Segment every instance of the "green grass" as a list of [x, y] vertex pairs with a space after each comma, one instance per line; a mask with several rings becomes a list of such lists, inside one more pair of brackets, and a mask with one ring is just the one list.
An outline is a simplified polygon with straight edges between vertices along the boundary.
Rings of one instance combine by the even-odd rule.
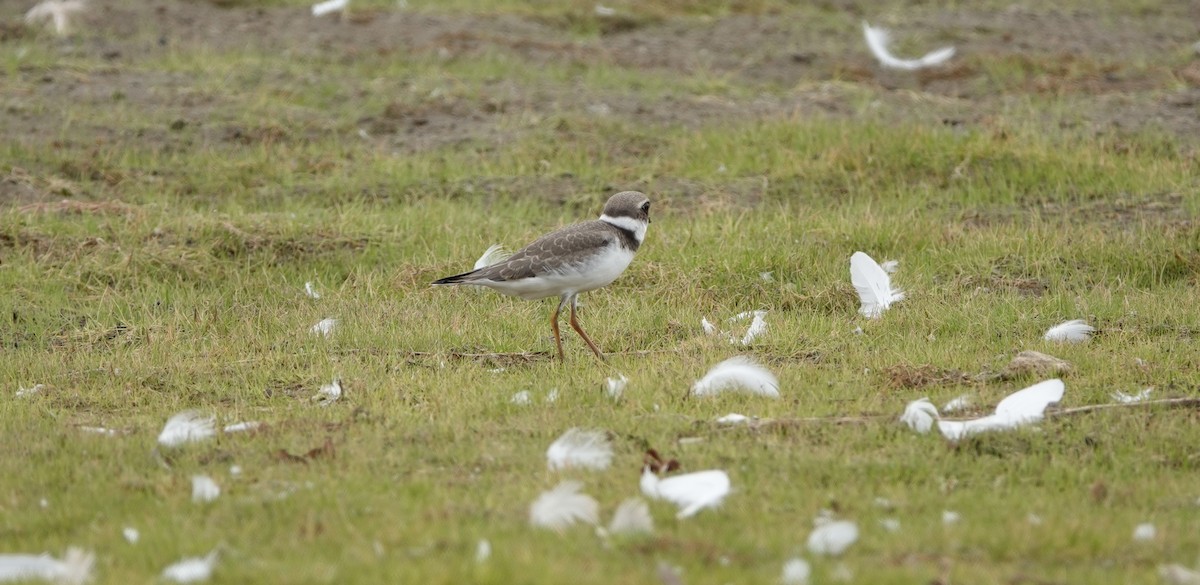
[[[969, 392], [982, 412], [1038, 378], [912, 385], [905, 372], [990, 374], [1027, 348], [1070, 361], [1065, 407], [1109, 402], [1111, 393], [1154, 386], [1156, 398], [1197, 396], [1200, 251], [1195, 146], [1165, 131], [1093, 132], [1074, 127], [1090, 97], [1023, 92], [961, 128], [935, 121], [952, 108], [868, 83], [829, 83], [845, 113], [825, 117], [777, 110], [683, 119], [592, 115], [588, 98], [668, 109], [720, 100], [805, 99], [814, 87], [749, 84], [709, 72], [645, 71], [613, 64], [534, 66], [507, 52], [441, 63], [435, 57], [290, 60], [272, 53], [195, 48], [108, 65], [97, 55], [56, 52], [53, 39], [41, 36], [0, 47], [13, 117], [1, 121], [3, 193], [24, 193], [0, 204], [0, 433], [9, 452], [0, 462], [0, 551], [61, 553], [70, 544], [96, 551], [99, 583], [146, 582], [178, 558], [224, 550], [214, 582], [652, 583], [659, 562], [682, 567], [684, 582], [776, 582], [784, 559], [803, 553], [824, 583], [844, 567], [863, 583], [1148, 583], [1161, 563], [1193, 564], [1200, 546], [1195, 411], [1134, 407], [1052, 419], [1036, 429], [975, 437], [956, 445], [909, 431], [896, 421], [906, 402], [927, 395], [939, 404]], [[603, 365], [568, 331], [565, 363], [550, 361], [549, 302], [529, 303], [482, 290], [430, 288], [429, 281], [464, 270], [492, 242], [515, 248], [553, 227], [596, 215], [607, 194], [626, 188], [644, 190], [655, 203], [648, 239], [626, 275], [608, 288], [583, 296], [583, 325], [610, 357]], [[680, 460], [686, 470], [726, 468], [735, 488], [723, 507], [680, 522], [667, 504], [654, 503], [655, 535], [604, 543], [583, 526], [558, 535], [528, 526], [528, 504], [564, 478], [581, 479], [609, 518], [618, 502], [636, 493], [642, 453], [649, 446]], [[552, 95], [555, 109], [517, 100], [456, 142], [407, 149], [386, 137], [360, 138], [357, 129], [391, 105], [484, 107], [497, 78], [523, 95]], [[689, 386], [715, 363], [738, 353], [752, 354], [779, 376], [783, 397], [776, 401], [737, 395], [685, 399]], [[846, 267], [855, 249], [902, 262], [894, 280], [909, 296], [877, 321], [862, 320]], [[543, 451], [573, 426], [607, 429], [617, 438], [613, 470], [548, 473]], [[168, 416], [188, 407], [213, 412], [221, 423], [262, 420], [268, 428], [154, 455], [155, 437]], [[39, 102], [40, 75], [96, 81], [111, 69], [164, 84], [145, 94]], [[841, 560], [813, 559], [803, 548], [814, 517], [825, 508], [858, 522], [863, 537]], [[704, 335], [699, 323], [766, 308], [769, 332], [746, 350]], [[646, 14], [695, 19], [791, 8], [783, 3], [653, 3]], [[1058, 346], [1041, 340], [1046, 327], [1083, 317], [1103, 332], [1086, 345]], [[224, 494], [210, 505], [190, 502], [190, 477], [200, 472], [214, 476]], [[731, 411], [777, 421], [757, 428], [723, 428], [711, 421]], [[324, 409], [309, 399], [337, 375], [346, 397]], [[319, 447], [329, 438], [335, 457], [299, 464], [278, 457]], [[604, 395], [604, 380], [621, 372], [631, 381], [618, 402]], [[1130, 535], [1141, 521], [1157, 525], [1155, 541], [1135, 544]], [[326, 316], [341, 320], [328, 340], [308, 330]], [[489, 539], [495, 554], [484, 564], [473, 562], [478, 540]], [[49, 121], [46, 134], [27, 131], [22, 115]], [[87, 434], [80, 426], [118, 428], [116, 438]], [[1011, 79], [1006, 61], [981, 83]], [[135, 546], [119, 536], [126, 525], [143, 534]], [[35, 397], [12, 396], [37, 382], [47, 386]], [[530, 406], [509, 402], [518, 390], [532, 393]], [[961, 523], [943, 526], [944, 510], [960, 512]], [[314, 281], [322, 299], [304, 297], [304, 282]], [[901, 521], [897, 534], [879, 526], [886, 517]]]

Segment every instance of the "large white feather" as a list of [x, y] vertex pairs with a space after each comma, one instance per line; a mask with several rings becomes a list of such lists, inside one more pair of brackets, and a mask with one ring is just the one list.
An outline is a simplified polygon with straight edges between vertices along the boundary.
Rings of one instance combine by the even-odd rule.
[[579, 492], [583, 484], [578, 481], [563, 481], [553, 489], [542, 493], [530, 507], [530, 522], [535, 526], [560, 532], [570, 525], [580, 521], [595, 525], [599, 520], [599, 506], [595, 499]]
[[1066, 387], [1060, 379], [1053, 379], [1044, 381], [1011, 394], [999, 403], [994, 414], [977, 419], [962, 421], [938, 420], [938, 428], [946, 438], [955, 441], [974, 434], [990, 431], [1007, 430], [1038, 422], [1043, 418], [1045, 408], [1061, 401]]
[[706, 396], [718, 394], [724, 391], [742, 389], [758, 395], [774, 398], [779, 398], [779, 384], [777, 378], [769, 371], [746, 356], [738, 356], [726, 360], [716, 365], [702, 378], [693, 385], [692, 394], [696, 396]]
[[648, 505], [643, 499], [636, 497], [625, 499], [618, 507], [609, 526], [608, 531], [612, 534], [649, 534], [653, 532], [653, 522]]
[[915, 70], [939, 65], [949, 60], [954, 54], [956, 50], [952, 47], [946, 47], [929, 53], [918, 59], [902, 59], [895, 56], [889, 51], [890, 35], [886, 29], [872, 27], [864, 20], [863, 29], [867, 45], [874, 56], [884, 67], [903, 70]]
[[812, 554], [831, 556], [839, 556], [853, 544], [859, 538], [859, 531], [857, 525], [853, 522], [844, 520], [824, 523], [813, 530], [807, 541], [807, 547]]
[[60, 561], [47, 554], [38, 555], [24, 554], [0, 554], [0, 582], [39, 580], [49, 581], [63, 585], [81, 585], [91, 581], [95, 558], [93, 552], [71, 547]]
[[889, 274], [869, 255], [857, 250], [850, 258], [850, 271], [852, 283], [858, 293], [861, 305], [859, 311], [863, 315], [870, 318], [877, 318], [894, 303], [904, 299], [904, 294], [901, 290], [892, 288]]
[[922, 434], [928, 433], [931, 429], [935, 420], [939, 418], [938, 411], [935, 405], [930, 402], [928, 398], [923, 398], [910, 402], [906, 407], [904, 412], [899, 420], [910, 428]]
[[653, 499], [662, 499], [674, 503], [680, 509], [677, 515], [679, 519], [687, 518], [706, 508], [719, 506], [731, 490], [730, 478], [724, 470], [710, 470], [690, 473], [661, 479], [646, 466], [639, 484], [643, 494]]
[[1083, 342], [1089, 340], [1091, 335], [1095, 330], [1092, 326], [1088, 325], [1084, 320], [1077, 319], [1058, 324], [1052, 327], [1045, 333], [1044, 338], [1047, 341], [1054, 341], [1074, 343]]
[[177, 583], [193, 583], [207, 581], [212, 575], [218, 559], [218, 551], [215, 550], [205, 557], [186, 558], [167, 567], [162, 574], [163, 579]]
[[610, 466], [613, 455], [613, 449], [606, 432], [597, 430], [585, 430], [577, 428], [571, 428], [550, 445], [546, 452], [549, 470], [557, 470], [574, 467], [596, 470], [604, 470]]
[[161, 446], [169, 448], [177, 447], [190, 442], [197, 442], [210, 438], [215, 435], [215, 416], [206, 416], [195, 410], [186, 410], [175, 415], [169, 419], [158, 437], [158, 442]]

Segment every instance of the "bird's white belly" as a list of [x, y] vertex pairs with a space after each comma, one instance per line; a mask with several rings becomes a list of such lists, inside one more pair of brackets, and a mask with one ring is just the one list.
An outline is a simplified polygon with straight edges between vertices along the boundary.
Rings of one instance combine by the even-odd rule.
[[585, 292], [606, 286], [619, 277], [632, 261], [635, 252], [613, 244], [587, 263], [564, 268], [558, 271], [527, 278], [501, 282], [482, 281], [477, 283], [488, 286], [506, 294], [520, 297], [529, 300]]

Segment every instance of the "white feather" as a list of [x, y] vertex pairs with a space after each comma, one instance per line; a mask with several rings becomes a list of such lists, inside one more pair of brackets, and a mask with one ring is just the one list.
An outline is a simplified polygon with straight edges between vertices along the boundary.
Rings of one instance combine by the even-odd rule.
[[609, 398], [619, 401], [628, 382], [628, 378], [622, 374], [618, 374], [617, 378], [610, 377], [606, 379], [606, 392]]
[[223, 432], [227, 434], [232, 433], [253, 431], [261, 427], [263, 423], [256, 421], [247, 421], [227, 425], [223, 428]]
[[901, 527], [900, 520], [893, 518], [885, 518], [880, 520], [880, 524], [882, 528], [888, 532], [895, 533], [899, 531]]
[[928, 433], [931, 429], [935, 420], [939, 418], [937, 408], [930, 402], [928, 398], [923, 398], [910, 402], [906, 407], [904, 412], [899, 420], [910, 428], [922, 434]]
[[899, 261], [895, 260], [886, 260], [880, 265], [883, 270], [889, 274], [894, 274], [898, 269], [899, 265]]
[[529, 391], [522, 390], [516, 393], [510, 398], [510, 403], [518, 405], [527, 405], [531, 403], [531, 395]]
[[859, 538], [859, 531], [857, 525], [850, 521], [833, 521], [821, 525], [815, 528], [807, 540], [807, 547], [810, 552], [817, 555], [838, 556], [847, 550]]
[[335, 377], [330, 384], [324, 385], [319, 389], [318, 393], [313, 396], [311, 400], [318, 403], [322, 406], [329, 406], [337, 402], [342, 396], [343, 392], [340, 379]]
[[732, 425], [746, 423], [750, 421], [750, 417], [736, 413], [731, 413], [724, 416], [717, 418], [716, 423], [724, 425]]
[[56, 34], [61, 35], [67, 34], [70, 30], [70, 21], [75, 13], [83, 11], [86, 4], [80, 0], [44, 0], [25, 13], [25, 21], [30, 24], [35, 24], [46, 20], [53, 24]]
[[990, 431], [1007, 430], [1039, 422], [1043, 418], [1045, 408], [1061, 401], [1065, 388], [1061, 380], [1053, 379], [1044, 381], [1009, 395], [998, 404], [994, 414], [977, 419], [962, 421], [952, 421], [942, 420], [938, 421], [938, 428], [946, 438], [955, 441], [974, 434]]
[[108, 437], [114, 437], [120, 433], [116, 430], [103, 427], [83, 426], [79, 426], [79, 430], [89, 433], [102, 435]]
[[864, 20], [863, 29], [867, 45], [874, 56], [884, 67], [902, 70], [915, 70], [939, 65], [947, 61], [954, 55], [955, 51], [954, 47], [946, 47], [929, 53], [918, 59], [901, 59], [893, 55], [889, 50], [890, 34], [886, 29], [872, 27]]
[[220, 488], [211, 477], [204, 475], [196, 475], [192, 477], [192, 501], [196, 503], [207, 503], [216, 500], [220, 494]]
[[1114, 391], [1111, 395], [1115, 403], [1127, 404], [1141, 402], [1148, 400], [1154, 388], [1146, 388], [1135, 394], [1127, 394], [1121, 391]]
[[177, 583], [193, 583], [207, 581], [212, 575], [218, 559], [218, 551], [215, 550], [205, 557], [186, 558], [167, 567], [162, 574], [163, 579]]
[[1200, 585], [1200, 572], [1188, 568], [1177, 564], [1161, 565], [1158, 568], [1158, 573], [1163, 582], [1169, 585]]
[[1092, 326], [1088, 325], [1084, 320], [1077, 319], [1058, 324], [1052, 327], [1045, 333], [1044, 338], [1047, 341], [1053, 341], [1075, 343], [1087, 341], [1095, 330]]
[[1154, 540], [1157, 534], [1156, 527], [1150, 523], [1143, 523], [1136, 526], [1133, 535], [1133, 540], [1139, 542], [1146, 542]]
[[327, 338], [333, 334], [339, 323], [337, 319], [331, 318], [325, 318], [320, 321], [309, 330], [313, 333], [321, 335]]
[[594, 525], [598, 523], [599, 506], [595, 499], [579, 492], [583, 484], [578, 481], [563, 481], [553, 489], [542, 493], [530, 507], [530, 521], [534, 526], [554, 530], [560, 532], [572, 524], [580, 521]]
[[140, 532], [136, 528], [130, 527], [125, 527], [122, 532], [125, 539], [131, 544], [136, 544], [140, 537]]
[[[746, 333], [740, 341], [741, 345], [745, 346], [749, 345], [760, 335], [766, 332], [767, 326], [764, 318], [768, 311], [757, 310], [752, 312], [752, 321]], [[750, 314], [744, 313], [734, 318], [739, 320]], [[731, 338], [731, 342], [735, 343], [738, 341]]]
[[494, 244], [488, 248], [478, 260], [474, 264], [474, 269], [478, 270], [485, 267], [493, 265], [510, 257], [512, 253], [506, 249], [500, 244]]
[[781, 585], [808, 585], [811, 574], [811, 566], [805, 559], [797, 557], [789, 560], [784, 563], [782, 573], [780, 580]]
[[723, 361], [715, 366], [702, 378], [693, 385], [692, 394], [696, 396], [706, 396], [718, 394], [724, 391], [742, 389], [754, 394], [774, 398], [779, 398], [779, 384], [777, 379], [771, 372], [759, 365], [747, 356], [739, 356]]
[[942, 516], [942, 521], [944, 525], [950, 525], [958, 523], [961, 519], [961, 515], [957, 512], [948, 510], [944, 510]]
[[30, 388], [20, 387], [15, 394], [16, 398], [21, 398], [35, 395], [40, 393], [45, 388], [45, 384], [36, 384]]
[[648, 505], [643, 499], [636, 497], [625, 499], [618, 507], [608, 528], [610, 534], [649, 534], [653, 532], [653, 522]]
[[319, 17], [334, 12], [339, 12], [344, 10], [348, 4], [348, 0], [329, 0], [312, 5], [312, 15], [315, 17]]
[[706, 317], [702, 317], [701, 325], [706, 334], [713, 335], [717, 333], [717, 329], [712, 323], [708, 321]]
[[316, 291], [312, 282], [305, 282], [305, 293], [309, 298], [314, 299], [320, 299], [321, 295]]
[[850, 258], [850, 271], [852, 283], [859, 295], [861, 305], [859, 311], [863, 315], [869, 318], [877, 318], [894, 303], [904, 299], [904, 294], [901, 290], [892, 288], [889, 274], [869, 255], [857, 250]]
[[475, 559], [476, 563], [482, 563], [487, 561], [490, 557], [492, 553], [492, 548], [489, 541], [486, 539], [480, 539], [477, 544]]
[[680, 508], [676, 518], [682, 519], [689, 517], [706, 508], [719, 506], [731, 490], [730, 478], [724, 470], [710, 470], [690, 473], [661, 479], [646, 466], [640, 482], [641, 491], [649, 498], [667, 500]]
[[56, 559], [47, 554], [38, 555], [24, 554], [0, 554], [0, 582], [39, 580], [49, 581], [62, 585], [81, 585], [91, 581], [95, 558], [94, 553], [70, 546], [62, 559]]
[[158, 437], [158, 442], [161, 446], [169, 448], [177, 447], [190, 442], [197, 442], [213, 437], [215, 433], [215, 416], [206, 416], [195, 410], [188, 410], [178, 413], [169, 419]]
[[971, 405], [971, 398], [965, 394], [957, 397], [943, 406], [941, 410], [942, 413], [951, 413], [966, 409]]
[[549, 469], [553, 471], [572, 467], [596, 470], [604, 470], [610, 466], [613, 455], [613, 449], [606, 432], [597, 430], [585, 430], [577, 428], [571, 428], [550, 445], [546, 453]]

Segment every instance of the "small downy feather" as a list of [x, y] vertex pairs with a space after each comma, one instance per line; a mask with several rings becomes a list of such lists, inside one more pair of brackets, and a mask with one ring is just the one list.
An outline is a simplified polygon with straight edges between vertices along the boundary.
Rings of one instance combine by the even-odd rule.
[[0, 554], [0, 582], [40, 580], [53, 582], [62, 585], [81, 585], [91, 581], [95, 560], [94, 553], [70, 546], [62, 559], [56, 559], [47, 554], [38, 555], [26, 554]]
[[327, 338], [331, 336], [335, 331], [338, 325], [339, 321], [333, 318], [325, 318], [320, 321], [309, 330], [313, 333], [321, 335]]
[[243, 432], [249, 432], [254, 431], [263, 426], [261, 422], [255, 421], [244, 421], [246, 422], [233, 423], [223, 427], [223, 432], [227, 434]]
[[731, 484], [727, 473], [722, 470], [707, 470], [664, 478], [660, 478], [647, 466], [643, 471], [640, 486], [642, 493], [649, 498], [666, 500], [673, 503], [679, 508], [677, 519], [687, 518], [706, 508], [720, 506], [724, 499], [731, 491]]
[[619, 373], [617, 378], [610, 377], [606, 378], [606, 393], [608, 397], [615, 401], [620, 399], [623, 394], [623, 392], [628, 383], [628, 378], [623, 374]]
[[701, 324], [704, 331], [707, 335], [715, 335], [718, 331], [716, 327], [712, 323], [708, 321], [706, 317], [702, 317]]
[[[743, 318], [746, 316], [752, 316], [752, 321], [747, 331], [740, 341], [741, 345], [746, 346], [750, 345], [757, 337], [765, 333], [767, 329], [765, 318], [767, 311], [757, 310], [750, 313], [743, 313], [734, 318]], [[736, 343], [739, 341], [731, 338], [731, 343]]]
[[917, 432], [923, 434], [928, 433], [931, 429], [935, 420], [939, 418], [937, 407], [930, 402], [928, 398], [922, 398], [911, 402], [907, 405], [904, 412], [899, 420]]
[[952, 441], [956, 441], [973, 434], [990, 431], [1007, 430], [1039, 422], [1043, 417], [1045, 408], [1061, 401], [1066, 387], [1060, 379], [1053, 379], [1044, 381], [1016, 392], [1003, 399], [997, 406], [994, 414], [977, 419], [962, 421], [938, 420], [938, 428], [946, 438]]
[[625, 499], [618, 507], [608, 528], [609, 534], [624, 534], [628, 535], [639, 534], [651, 534], [653, 530], [653, 522], [648, 505], [643, 499], [636, 497]]
[[220, 495], [221, 489], [212, 478], [206, 475], [196, 475], [192, 477], [192, 501], [195, 503], [207, 503], [216, 500]]
[[330, 384], [324, 385], [319, 389], [318, 393], [311, 398], [312, 401], [317, 403], [324, 407], [329, 406], [337, 402], [342, 396], [343, 391], [341, 385], [340, 378], [335, 377]]
[[580, 521], [595, 525], [599, 520], [599, 505], [592, 497], [578, 492], [582, 487], [582, 482], [570, 480], [561, 482], [558, 486], [541, 494], [530, 507], [530, 523], [535, 526], [561, 532], [569, 526]]
[[870, 318], [877, 318], [894, 303], [904, 299], [904, 294], [902, 290], [892, 288], [890, 277], [886, 271], [870, 256], [860, 251], [856, 251], [850, 258], [850, 271], [852, 283], [858, 293], [861, 305], [859, 311], [864, 316]]
[[692, 395], [703, 396], [715, 395], [727, 390], [743, 390], [766, 397], [775, 398], [780, 397], [778, 380], [771, 372], [756, 363], [752, 358], [745, 356], [738, 356], [726, 360], [716, 365], [702, 378], [692, 386]]
[[859, 538], [859, 529], [854, 522], [842, 520], [824, 523], [814, 529], [807, 541], [807, 546], [810, 552], [817, 555], [834, 556], [839, 556], [853, 544]]
[[863, 25], [864, 36], [869, 49], [882, 66], [889, 68], [909, 71], [936, 66], [948, 61], [955, 53], [955, 49], [951, 47], [946, 47], [929, 53], [918, 59], [902, 59], [895, 56], [889, 51], [890, 35], [886, 29], [872, 27], [864, 20]]
[[1089, 340], [1091, 335], [1095, 332], [1095, 328], [1087, 324], [1084, 320], [1077, 319], [1075, 320], [1067, 321], [1051, 327], [1044, 335], [1044, 340], [1049, 341], [1076, 343], [1083, 342]]
[[784, 563], [780, 580], [781, 585], [808, 585], [811, 573], [811, 566], [805, 559], [797, 557], [788, 560]]
[[321, 298], [321, 296], [315, 289], [313, 282], [305, 282], [305, 294], [310, 298], [315, 300]]
[[547, 451], [548, 468], [553, 471], [574, 467], [595, 470], [604, 470], [610, 466], [613, 455], [612, 445], [606, 432], [597, 430], [586, 430], [578, 428], [571, 428], [550, 445]]
[[211, 578], [218, 559], [218, 551], [214, 550], [205, 557], [186, 558], [167, 567], [162, 574], [163, 579], [177, 583], [194, 583], [206, 581]]
[[175, 415], [169, 419], [158, 437], [158, 444], [164, 447], [173, 448], [192, 442], [197, 442], [213, 437], [215, 433], [215, 416], [206, 416], [196, 410], [186, 410]]
[[122, 531], [124, 538], [131, 544], [136, 544], [140, 538], [140, 532], [136, 528], [130, 527], [125, 527]]
[[1128, 394], [1121, 391], [1114, 391], [1111, 395], [1115, 403], [1126, 404], [1136, 403], [1145, 401], [1149, 399], [1154, 389], [1153, 387], [1149, 388], [1146, 388], [1135, 394]]
[[500, 244], [494, 244], [488, 248], [478, 260], [473, 264], [476, 270], [498, 263], [510, 257], [512, 253], [506, 249]]

